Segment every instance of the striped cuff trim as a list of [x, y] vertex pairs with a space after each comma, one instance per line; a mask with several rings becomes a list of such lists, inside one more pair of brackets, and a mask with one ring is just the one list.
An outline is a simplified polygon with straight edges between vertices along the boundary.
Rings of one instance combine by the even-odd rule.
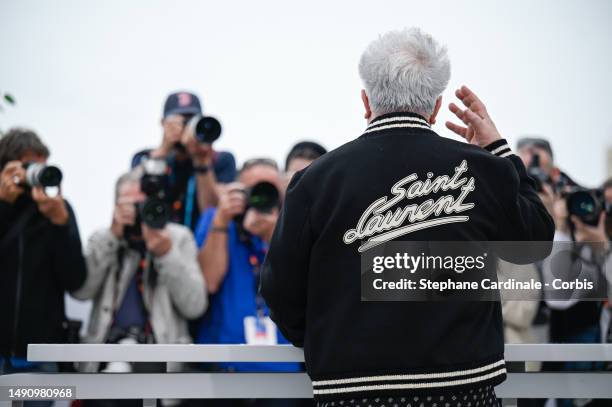
[[513, 153], [510, 147], [505, 139], [500, 139], [484, 147], [488, 151], [494, 155], [501, 157], [507, 157]]
[[[499, 361], [473, 369], [424, 374], [389, 375], [381, 376], [373, 376], [333, 380], [317, 381], [312, 382], [314, 395], [325, 395], [358, 392], [365, 392], [387, 390], [422, 389], [441, 388], [464, 385], [486, 381], [501, 375], [505, 375], [506, 371], [504, 359]], [[451, 380], [444, 380], [444, 379], [454, 378]]]

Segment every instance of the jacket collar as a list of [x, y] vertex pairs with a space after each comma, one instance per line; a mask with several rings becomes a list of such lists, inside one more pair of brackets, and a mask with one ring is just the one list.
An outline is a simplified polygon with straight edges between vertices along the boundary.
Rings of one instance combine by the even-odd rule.
[[422, 116], [418, 114], [409, 112], [396, 112], [394, 113], [390, 113], [379, 116], [372, 120], [364, 132], [366, 134], [382, 130], [398, 128], [413, 128], [430, 129], [431, 126], [427, 120]]

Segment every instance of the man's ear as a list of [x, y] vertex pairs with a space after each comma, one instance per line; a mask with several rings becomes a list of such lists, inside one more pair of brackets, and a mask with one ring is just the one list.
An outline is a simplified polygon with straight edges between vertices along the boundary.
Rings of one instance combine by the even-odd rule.
[[437, 115], [438, 115], [440, 109], [442, 104], [442, 96], [439, 96], [436, 100], [434, 110], [429, 119], [430, 124], [435, 124]]
[[368, 97], [364, 89], [362, 89], [361, 92], [361, 98], [364, 105], [365, 111], [364, 118], [369, 122], [372, 116], [372, 112], [370, 106]]

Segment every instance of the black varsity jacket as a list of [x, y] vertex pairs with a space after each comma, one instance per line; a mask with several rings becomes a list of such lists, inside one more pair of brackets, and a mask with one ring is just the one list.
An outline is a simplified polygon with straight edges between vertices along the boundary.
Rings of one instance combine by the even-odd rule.
[[[394, 113], [375, 118], [360, 137], [319, 158], [306, 169], [296, 174], [291, 181], [261, 274], [260, 289], [281, 332], [296, 346], [304, 348], [307, 371], [312, 380], [315, 400], [328, 400], [391, 395], [448, 393], [476, 386], [500, 384], [506, 376], [501, 308], [497, 301], [436, 302], [360, 302], [360, 251], [367, 250], [369, 239], [388, 230], [369, 221], [376, 209], [384, 209], [382, 213], [449, 194], [449, 190], [389, 204], [397, 194], [397, 182], [413, 174], [412, 180], [447, 174], [450, 178], [459, 170], [463, 176], [475, 179], [473, 185], [465, 190], [450, 190], [456, 199], [464, 192], [463, 202], [473, 204], [452, 222], [434, 221], [454, 214], [444, 211], [437, 215], [431, 212], [429, 227], [398, 236], [396, 240], [434, 241], [553, 240], [554, 224], [539, 198], [520, 158], [513, 154], [505, 140], [499, 140], [485, 149], [438, 136], [423, 117], [409, 113]], [[407, 217], [401, 227], [411, 223]]]

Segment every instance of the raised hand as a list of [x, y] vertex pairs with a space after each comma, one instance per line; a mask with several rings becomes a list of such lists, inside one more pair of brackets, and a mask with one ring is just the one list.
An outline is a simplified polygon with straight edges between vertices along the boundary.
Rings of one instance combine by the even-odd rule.
[[466, 126], [466, 127], [447, 121], [446, 125], [449, 129], [462, 137], [472, 144], [484, 147], [502, 138], [490, 117], [483, 102], [477, 97], [475, 93], [465, 86], [463, 86], [454, 93], [467, 109], [463, 110], [453, 103], [449, 105], [450, 111], [456, 115]]

